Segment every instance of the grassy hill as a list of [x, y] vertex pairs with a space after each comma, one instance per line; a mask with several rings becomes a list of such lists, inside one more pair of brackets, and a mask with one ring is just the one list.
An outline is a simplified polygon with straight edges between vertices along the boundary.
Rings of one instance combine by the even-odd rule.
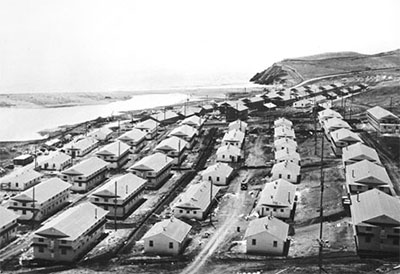
[[290, 86], [297, 84], [305, 80], [326, 76], [340, 74], [344, 73], [363, 72], [378, 70], [387, 70], [400, 69], [400, 50], [396, 50], [388, 52], [371, 55], [367, 55], [353, 52], [349, 52], [327, 53], [305, 57], [286, 59], [273, 65], [267, 69], [258, 73], [249, 80], [259, 84], [266, 84], [281, 83]]

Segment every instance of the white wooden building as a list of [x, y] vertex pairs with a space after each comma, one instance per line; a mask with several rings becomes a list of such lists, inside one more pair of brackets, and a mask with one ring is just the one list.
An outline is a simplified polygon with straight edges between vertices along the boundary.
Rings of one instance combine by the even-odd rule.
[[17, 215], [11, 210], [7, 209], [4, 207], [0, 206], [0, 248], [4, 247], [6, 245], [14, 239], [16, 238], [18, 223], [17, 224], [18, 215]]
[[99, 142], [96, 138], [92, 137], [86, 137], [77, 141], [73, 141], [65, 145], [64, 149], [66, 154], [70, 155], [72, 158], [85, 156], [87, 154], [99, 146]]
[[223, 186], [227, 186], [233, 174], [234, 169], [227, 164], [225, 163], [218, 162], [208, 167], [203, 171], [201, 173], [201, 177], [203, 181], [206, 181], [211, 182], [216, 185]]
[[0, 179], [1, 184], [0, 185], [2, 190], [8, 190], [21, 191], [38, 184], [43, 176], [42, 174], [34, 170], [30, 167], [26, 167], [19, 169], [15, 170], [9, 174]]
[[118, 139], [119, 140], [127, 144], [131, 147], [131, 152], [135, 152], [140, 150], [145, 144], [146, 137], [147, 133], [139, 129], [135, 128], [134, 128], [129, 131], [121, 135]]
[[97, 157], [109, 163], [108, 167], [110, 168], [114, 168], [114, 169], [122, 166], [128, 162], [129, 160], [130, 150], [130, 146], [125, 143], [121, 141], [116, 141], [114, 142], [109, 144], [100, 149], [96, 154]]
[[277, 163], [273, 165], [271, 172], [271, 180], [284, 179], [288, 181], [289, 182], [296, 184], [300, 183], [301, 178], [300, 171], [300, 166], [294, 163], [288, 162], [289, 161], [285, 161], [283, 162]]
[[276, 151], [274, 154], [276, 164], [277, 163], [286, 161], [300, 165], [300, 160], [301, 162], [300, 155], [300, 154], [294, 150], [292, 150], [288, 148], [284, 149], [283, 149]]
[[198, 130], [195, 128], [191, 126], [187, 125], [182, 125], [173, 129], [173, 130], [167, 135], [171, 137], [173, 136], [178, 137], [186, 141], [187, 143], [187, 148], [190, 149], [192, 148], [195, 143], [196, 139], [196, 138], [199, 134]]
[[281, 150], [288, 149], [292, 151], [297, 151], [297, 142], [290, 138], [281, 138], [274, 141], [274, 150], [277, 151]]
[[57, 151], [49, 154], [47, 158], [46, 156], [45, 159], [39, 161], [39, 166], [41, 170], [53, 170], [60, 171], [72, 165], [72, 158], [71, 156], [59, 151]]
[[229, 146], [227, 145], [235, 146], [239, 148], [240, 148], [243, 146], [245, 137], [245, 133], [239, 130], [233, 129], [224, 134], [221, 145]]
[[160, 125], [160, 123], [152, 119], [147, 119], [147, 120], [140, 122], [136, 124], [135, 128], [140, 130], [146, 133], [146, 139], [149, 140], [154, 139], [152, 138], [156, 137], [158, 129]]
[[382, 165], [377, 152], [376, 150], [360, 142], [353, 144], [343, 148], [342, 152], [342, 156], [343, 166], [347, 166], [347, 165], [362, 161], [363, 160], [367, 160], [371, 162], [375, 163], [379, 165]]
[[238, 130], [243, 132], [245, 133], [247, 131], [248, 125], [246, 122], [239, 120], [237, 120], [230, 123], [229, 123], [228, 127], [228, 131], [234, 130]]
[[228, 145], [226, 145], [224, 146], [219, 147], [216, 153], [218, 162], [222, 162], [233, 163], [241, 161], [242, 155], [241, 149], [236, 146]]
[[88, 134], [89, 136], [94, 138], [101, 142], [105, 142], [111, 139], [113, 132], [110, 128], [104, 127], [97, 129]]
[[154, 149], [155, 151], [164, 153], [165, 154], [169, 157], [173, 159], [173, 164], [175, 165], [179, 165], [183, 161], [185, 156], [185, 152], [189, 145], [189, 143], [184, 140], [180, 138], [175, 136], [172, 136], [166, 139], [165, 139], [158, 144]]
[[287, 127], [287, 128], [292, 129], [293, 125], [293, 123], [289, 120], [283, 117], [282, 117], [278, 118], [278, 119], [274, 121], [274, 126], [275, 128], [282, 127], [282, 126]]

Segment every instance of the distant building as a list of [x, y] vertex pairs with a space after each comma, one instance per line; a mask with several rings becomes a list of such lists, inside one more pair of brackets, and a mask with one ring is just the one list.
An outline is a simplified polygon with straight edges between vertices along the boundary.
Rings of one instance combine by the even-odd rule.
[[303, 100], [295, 101], [292, 106], [295, 108], [308, 108], [314, 105], [314, 103], [312, 99], [301, 99]]
[[242, 156], [241, 151], [241, 149], [236, 146], [228, 145], [226, 146], [222, 146], [218, 149], [216, 153], [218, 162], [228, 162], [233, 163], [238, 162], [240, 161]]
[[294, 163], [293, 163], [287, 161], [274, 164], [271, 170], [271, 180], [284, 179], [288, 181], [289, 182], [297, 184], [300, 183], [301, 176], [300, 173], [300, 166]]
[[162, 153], [157, 152], [157, 153], [152, 154], [143, 158], [128, 169], [134, 174], [140, 177], [148, 180], [148, 188], [157, 188], [170, 176], [171, 172], [171, 168], [173, 164], [173, 159]]
[[242, 101], [244, 102], [245, 106], [249, 108], [251, 110], [261, 110], [263, 109], [264, 99], [261, 97], [257, 96], [253, 96], [253, 97], [243, 99]]
[[321, 123], [327, 120], [332, 118], [343, 119], [343, 116], [339, 113], [338, 112], [331, 109], [326, 109], [319, 112], [318, 113], [318, 118], [320, 123]]
[[277, 108], [277, 107], [274, 103], [268, 102], [270, 103], [266, 103], [265, 102], [264, 107], [269, 110], [273, 110]]
[[297, 142], [292, 139], [288, 138], [281, 138], [274, 141], [274, 150], [276, 151], [288, 149], [292, 151], [297, 151]]
[[194, 115], [201, 115], [202, 111], [202, 108], [197, 106], [183, 106], [178, 112], [181, 116], [186, 117], [190, 117]]
[[274, 216], [278, 218], [285, 219], [291, 218], [294, 208], [295, 201], [296, 195], [296, 186], [293, 184], [283, 179], [279, 179], [272, 182], [265, 184], [264, 188], [260, 194], [258, 202], [256, 207], [258, 215], [262, 217], [267, 216]]
[[17, 229], [18, 225], [17, 221], [18, 217], [14, 212], [3, 207], [0, 207], [0, 248], [4, 247], [7, 244], [16, 238]]
[[172, 124], [175, 123], [181, 119], [181, 116], [179, 115], [175, 112], [171, 110], [165, 110], [163, 111], [150, 116], [150, 118], [159, 123], [162, 125]]
[[240, 120], [236, 120], [230, 123], [229, 123], [228, 127], [228, 131], [237, 130], [242, 131], [240, 132], [246, 133], [246, 132], [248, 125], [246, 122]]
[[34, 160], [34, 159], [33, 155], [27, 154], [22, 154], [24, 155], [17, 156], [17, 157], [13, 159], [13, 164], [16, 165], [24, 166], [30, 164], [28, 163], [32, 163]]
[[91, 151], [99, 146], [99, 141], [93, 137], [85, 137], [85, 138], [75, 142], [74, 141], [66, 145], [64, 149], [65, 149], [65, 153], [71, 156], [72, 158], [85, 156], [87, 154]]
[[329, 139], [329, 134], [332, 132], [342, 128], [351, 130], [351, 126], [346, 122], [345, 121], [338, 118], [333, 118], [325, 120], [322, 126], [325, 132]]
[[205, 120], [205, 119], [199, 116], [195, 115], [188, 117], [181, 121], [181, 125], [187, 125], [196, 128], [198, 130], [199, 130], [203, 127]]
[[108, 216], [122, 218], [126, 216], [137, 205], [141, 198], [145, 185], [147, 181], [131, 173], [127, 173], [129, 174], [120, 175], [111, 179], [105, 184], [91, 194], [89, 198], [90, 202], [108, 211]]
[[58, 178], [52, 178], [38, 184], [35, 186], [30, 188], [11, 198], [11, 200], [8, 208], [14, 211], [19, 216], [18, 219], [28, 221], [42, 221], [47, 217], [52, 215], [69, 202], [69, 197], [71, 185], [69, 183], [65, 182]]
[[231, 130], [224, 134], [224, 135], [222, 139], [222, 145], [228, 146], [227, 145], [235, 146], [239, 148], [241, 148], [243, 145], [245, 137], [245, 133], [239, 130]]
[[400, 118], [389, 111], [379, 106], [376, 106], [372, 108], [367, 110], [367, 115], [368, 121], [378, 132], [383, 133], [399, 133], [400, 131]]
[[111, 139], [113, 132], [111, 129], [104, 127], [99, 129], [92, 131], [94, 132], [89, 133], [89, 136], [92, 137], [101, 142], [105, 142]]
[[206, 217], [212, 205], [215, 198], [220, 190], [220, 188], [210, 183], [210, 182], [203, 181], [196, 184], [190, 185], [188, 189], [183, 193], [179, 196], [177, 202], [173, 206], [173, 212], [174, 216], [178, 218], [182, 218], [202, 220]]
[[172, 136], [160, 142], [154, 149], [155, 151], [164, 153], [168, 156], [173, 159], [173, 163], [174, 165], [178, 165], [182, 163], [184, 159], [185, 155], [184, 153], [189, 145], [189, 143], [182, 139], [178, 137], [174, 136]]
[[45, 224], [35, 232], [32, 242], [34, 259], [62, 262], [72, 262], [77, 260], [87, 253], [90, 248], [97, 242], [103, 234], [105, 229], [107, 211], [88, 202], [85, 202], [68, 209]]
[[382, 165], [376, 150], [363, 144], [359, 142], [354, 144], [353, 144], [344, 148], [343, 149], [342, 154], [343, 166], [346, 166], [363, 160], [367, 160], [371, 162], [375, 163], [379, 165]]
[[43, 176], [42, 174], [36, 171], [31, 168], [21, 168], [23, 169], [16, 170], [0, 179], [1, 185], [1, 189], [6, 190], [10, 190], [21, 191], [38, 184]]
[[161, 221], [157, 223], [143, 236], [144, 244], [144, 249], [145, 253], [153, 254], [158, 255], [177, 255], [181, 253], [188, 239], [189, 233], [192, 227], [184, 222], [176, 218], [172, 218]]
[[238, 101], [229, 101], [222, 104], [221, 103], [220, 109], [221, 113], [225, 114], [226, 118], [226, 122], [231, 122], [239, 119], [242, 120], [247, 120], [248, 116], [248, 113], [249, 109], [242, 102]]
[[362, 141], [358, 134], [355, 133], [350, 130], [345, 128], [344, 128], [339, 129], [334, 131], [331, 131], [329, 136], [330, 136], [331, 145], [332, 149], [335, 154], [335, 155], [340, 156], [342, 155], [342, 149], [350, 145], [357, 143], [362, 142]]
[[43, 160], [42, 160], [38, 163], [41, 170], [53, 170], [60, 171], [72, 165], [72, 157], [64, 153], [58, 151], [53, 153], [52, 153], [47, 157]]
[[108, 167], [111, 168], [117, 168], [122, 166], [128, 162], [129, 161], [130, 147], [130, 146], [125, 143], [121, 141], [116, 141], [114, 142], [109, 144], [105, 146], [100, 150], [96, 152], [96, 156], [101, 159], [109, 163]]
[[390, 253], [396, 254], [398, 257], [400, 250], [399, 246], [400, 208], [400, 201], [398, 198], [390, 196], [378, 190], [374, 189], [351, 197], [351, 205], [350, 205], [352, 220], [354, 236], [356, 243], [357, 250], [360, 255], [371, 253], [375, 254]]
[[345, 170], [346, 180], [346, 189], [348, 193], [353, 194], [361, 193], [371, 189], [375, 188], [384, 192], [390, 195], [395, 195], [392, 183], [384, 167], [378, 165], [367, 160], [362, 160], [362, 161], [346, 166], [346, 172]]
[[151, 119], [147, 119], [147, 120], [140, 122], [137, 124], [136, 124], [135, 128], [140, 130], [146, 133], [146, 139], [149, 140], [150, 140], [157, 136], [158, 127], [160, 126], [160, 123], [156, 121]]
[[190, 149], [194, 146], [196, 139], [196, 138], [199, 134], [198, 130], [195, 128], [188, 125], [182, 125], [175, 128], [170, 132], [168, 136], [175, 136], [180, 138], [186, 141], [187, 143], [187, 148]]
[[145, 144], [146, 136], [146, 132], [136, 128], [133, 129], [121, 135], [121, 136], [117, 139], [125, 143], [131, 147], [131, 152], [133, 153], [140, 150]]
[[228, 184], [233, 174], [234, 169], [227, 164], [219, 162], [215, 164], [208, 167], [203, 171], [201, 172], [202, 180], [206, 181], [211, 182], [216, 185], [224, 186]]
[[289, 244], [288, 236], [289, 232], [289, 225], [282, 221], [274, 217], [269, 216], [250, 221], [249, 225], [245, 233], [244, 238], [246, 241], [246, 253], [252, 253], [268, 255], [277, 255], [281, 256], [285, 255], [285, 250]]
[[108, 163], [96, 157], [91, 157], [73, 166], [66, 170], [61, 173], [61, 177], [63, 180], [72, 184], [71, 190], [77, 192], [86, 192], [96, 186], [100, 183], [105, 180], [108, 170]]

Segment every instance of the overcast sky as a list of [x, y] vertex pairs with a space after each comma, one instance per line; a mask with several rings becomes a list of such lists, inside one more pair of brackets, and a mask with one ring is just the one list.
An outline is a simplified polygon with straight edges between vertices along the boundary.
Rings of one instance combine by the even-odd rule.
[[394, 0], [365, 1], [335, 0], [284, 1], [250, 0], [202, 0], [197, 1], [181, 0], [104, 1], [99, 0], [0, 0], [0, 92], [59, 91], [106, 91], [216, 84], [245, 83], [251, 76], [283, 58], [305, 56], [324, 52], [345, 51], [355, 51], [363, 53], [376, 53], [400, 48], [400, 1]]

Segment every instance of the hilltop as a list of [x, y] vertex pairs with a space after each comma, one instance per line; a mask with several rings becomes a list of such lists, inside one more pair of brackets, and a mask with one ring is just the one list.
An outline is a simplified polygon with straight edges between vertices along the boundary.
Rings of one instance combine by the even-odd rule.
[[368, 72], [379, 70], [400, 72], [400, 49], [398, 50], [370, 55], [362, 54], [354, 52], [347, 52], [327, 53], [304, 57], [297, 58], [285, 59], [280, 62], [274, 64], [267, 69], [253, 76], [249, 81], [259, 84], [272, 84], [276, 83], [291, 86], [295, 85], [307, 80], [322, 77], [333, 76], [339, 74], [348, 74]]

